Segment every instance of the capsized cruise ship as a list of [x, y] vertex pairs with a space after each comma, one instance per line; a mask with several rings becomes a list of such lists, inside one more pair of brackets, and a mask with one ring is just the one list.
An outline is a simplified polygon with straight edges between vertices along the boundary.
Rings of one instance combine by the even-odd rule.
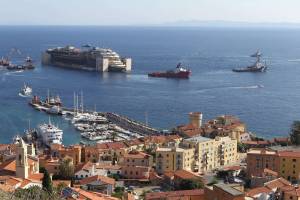
[[48, 49], [43, 53], [42, 58], [42, 65], [51, 65], [70, 68], [77, 69], [82, 69], [91, 71], [95, 71], [104, 72], [109, 71], [126, 72], [131, 71], [131, 65], [132, 63], [131, 58], [121, 58], [120, 55], [111, 49], [105, 48], [93, 47], [89, 45], [85, 45], [81, 48], [77, 48], [73, 46], [67, 46], [63, 47], [59, 47]]
[[52, 124], [50, 120], [49, 121], [48, 125], [47, 123], [39, 125], [37, 131], [38, 135], [40, 136], [42, 140], [45, 145], [49, 146], [52, 144], [62, 144], [62, 141], [63, 131], [57, 127]]

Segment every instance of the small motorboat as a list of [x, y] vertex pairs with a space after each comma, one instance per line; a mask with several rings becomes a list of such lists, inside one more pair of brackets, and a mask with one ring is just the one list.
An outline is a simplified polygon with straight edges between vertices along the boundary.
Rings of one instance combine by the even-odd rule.
[[32, 92], [32, 88], [30, 87], [26, 84], [24, 84], [24, 86], [21, 90], [19, 94], [22, 96], [29, 97], [27, 96], [31, 96]]

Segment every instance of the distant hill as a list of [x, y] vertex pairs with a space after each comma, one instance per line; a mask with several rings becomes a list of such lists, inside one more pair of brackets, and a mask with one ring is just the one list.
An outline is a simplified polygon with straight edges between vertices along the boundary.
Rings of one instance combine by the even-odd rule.
[[300, 23], [290, 23], [280, 22], [276, 23], [264, 22], [259, 23], [253, 22], [232, 21], [225, 21], [219, 20], [211, 21], [191, 20], [187, 20], [189, 21], [177, 21], [160, 24], [160, 26], [173, 26], [192, 27], [267, 27], [265, 28], [271, 27], [278, 28], [282, 27], [287, 28], [300, 28]]

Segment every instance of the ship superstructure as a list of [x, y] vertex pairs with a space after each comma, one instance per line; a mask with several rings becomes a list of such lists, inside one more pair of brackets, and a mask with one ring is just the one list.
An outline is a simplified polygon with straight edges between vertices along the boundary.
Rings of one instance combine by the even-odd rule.
[[256, 62], [252, 65], [248, 66], [244, 68], [238, 68], [232, 69], [232, 71], [237, 72], [265, 72], [267, 69], [267, 65], [265, 63], [261, 62], [261, 58], [262, 54], [259, 50], [257, 52], [249, 56], [252, 57], [256, 58]]
[[115, 71], [122, 72], [131, 71], [131, 58], [121, 58], [118, 53], [110, 49], [106, 48], [92, 47], [90, 45], [86, 45], [81, 48], [77, 48], [73, 46], [59, 47], [51, 49], [46, 50], [43, 54], [42, 62], [46, 65], [52, 65], [86, 70], [103, 72], [108, 71]]
[[42, 139], [43, 143], [48, 146], [49, 146], [52, 144], [62, 144], [62, 139], [63, 131], [57, 127], [52, 124], [50, 120], [49, 121], [48, 125], [47, 123], [39, 125], [37, 130], [38, 134]]

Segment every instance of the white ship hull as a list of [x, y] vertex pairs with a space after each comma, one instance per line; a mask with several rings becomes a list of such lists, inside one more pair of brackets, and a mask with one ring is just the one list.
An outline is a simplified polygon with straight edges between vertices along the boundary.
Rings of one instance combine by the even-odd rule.
[[50, 146], [52, 144], [62, 144], [62, 139], [63, 131], [60, 129], [56, 127], [50, 123], [48, 124], [43, 124], [38, 127], [38, 133], [42, 140], [45, 145]]

